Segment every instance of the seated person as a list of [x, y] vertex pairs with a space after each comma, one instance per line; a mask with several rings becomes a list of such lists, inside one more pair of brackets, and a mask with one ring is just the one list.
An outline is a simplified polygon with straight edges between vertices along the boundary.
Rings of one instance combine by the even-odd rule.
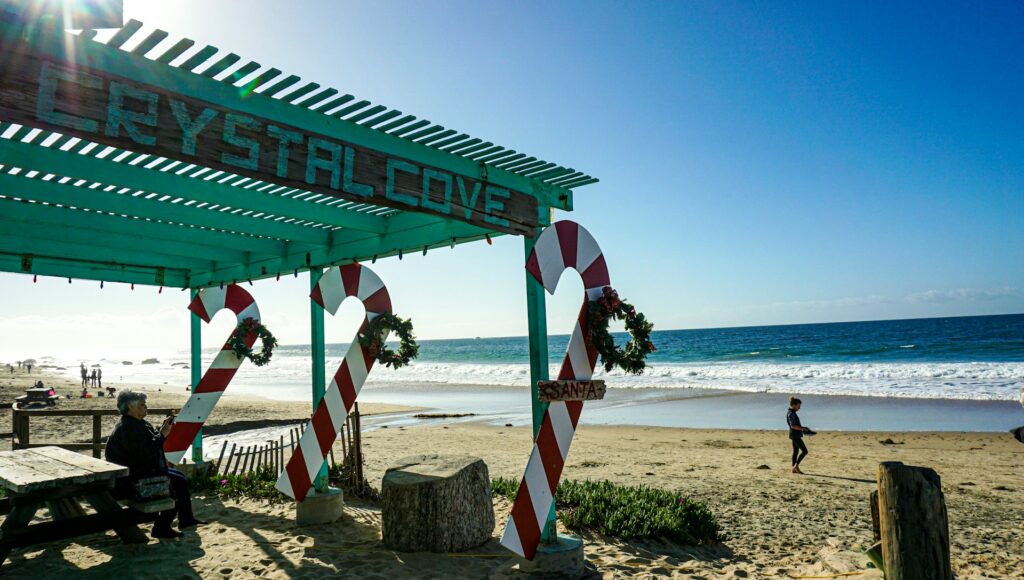
[[163, 451], [163, 442], [173, 423], [173, 416], [166, 417], [159, 432], [143, 419], [147, 416], [146, 394], [125, 389], [119, 393], [116, 401], [121, 417], [108, 439], [105, 454], [106, 460], [129, 468], [129, 479], [118, 479], [118, 487], [115, 491], [120, 497], [130, 497], [134, 492], [132, 484], [140, 479], [162, 475], [169, 477], [172, 495], [175, 499], [175, 505], [173, 509], [160, 512], [151, 535], [156, 538], [169, 538], [182, 537], [182, 533], [171, 528], [172, 522], [177, 515], [179, 530], [205, 523], [196, 519], [193, 514], [187, 478], [181, 471], [168, 468]]

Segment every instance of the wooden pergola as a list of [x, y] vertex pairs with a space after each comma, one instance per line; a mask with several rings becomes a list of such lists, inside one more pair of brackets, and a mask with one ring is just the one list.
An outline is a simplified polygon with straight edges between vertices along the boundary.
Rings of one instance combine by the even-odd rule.
[[[22, 1], [0, 8], [0, 252], [0, 271], [192, 289], [308, 271], [312, 286], [326, 267], [451, 246], [504, 234], [522, 235], [528, 256], [536, 233], [550, 222], [553, 209], [572, 211], [574, 188], [598, 181], [589, 175], [282, 72], [212, 46], [172, 38], [161, 29], [140, 35], [143, 25], [134, 19], [123, 25], [120, 13], [67, 24], [52, 14], [32, 14]], [[549, 377], [543, 288], [526, 275], [535, 429], [544, 411], [536, 395], [536, 381]], [[318, 403], [325, 388], [323, 310], [311, 306], [313, 405]], [[199, 317], [192, 316], [192, 375], [194, 386], [201, 375]], [[94, 39], [100, 26], [120, 28], [106, 43]], [[201, 459], [201, 433], [192, 452]]]

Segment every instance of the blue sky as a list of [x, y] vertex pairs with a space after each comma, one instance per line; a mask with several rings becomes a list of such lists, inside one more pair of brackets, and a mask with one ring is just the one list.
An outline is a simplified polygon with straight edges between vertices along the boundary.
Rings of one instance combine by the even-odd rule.
[[[146, 2], [125, 0], [126, 17], [185, 36], [338, 89], [597, 176], [603, 181], [577, 190], [572, 218], [591, 230], [606, 252], [614, 285], [661, 329], [1024, 312], [1024, 5], [1010, 2], [968, 3], [596, 2]], [[184, 294], [97, 284], [0, 275], [0, 352], [149, 349], [186, 348]], [[376, 263], [402, 315], [414, 317], [421, 338], [522, 335], [526, 329], [521, 239], [500, 237], [492, 247], [480, 244]], [[307, 342], [307, 279], [260, 283], [253, 289], [268, 325], [285, 342]], [[551, 333], [566, 333], [582, 292], [578, 280], [566, 278], [549, 307]], [[348, 340], [352, 321], [328, 327], [328, 339]], [[226, 334], [215, 323], [209, 338]], [[88, 327], [86, 346], [77, 335]]]

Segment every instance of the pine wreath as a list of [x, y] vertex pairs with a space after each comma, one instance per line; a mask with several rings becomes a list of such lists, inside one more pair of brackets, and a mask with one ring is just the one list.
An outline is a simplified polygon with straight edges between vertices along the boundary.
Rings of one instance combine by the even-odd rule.
[[[366, 331], [360, 333], [358, 339], [361, 344], [373, 358], [389, 367], [397, 369], [409, 364], [412, 360], [418, 356], [418, 348], [413, 331], [411, 319], [403, 319], [391, 313], [384, 313], [375, 317], [368, 325]], [[392, 350], [387, 347], [384, 337], [387, 332], [393, 332], [399, 337], [400, 343], [397, 351]]]
[[[638, 313], [633, 306], [620, 299], [616, 291], [607, 285], [601, 297], [588, 303], [588, 321], [590, 328], [590, 339], [599, 354], [606, 373], [616, 367], [621, 368], [626, 374], [641, 375], [646, 367], [646, 358], [652, 352], [657, 350], [649, 337], [654, 326], [642, 313]], [[631, 337], [623, 349], [617, 347], [608, 329], [611, 319], [624, 320], [626, 329]]]
[[[278, 345], [277, 340], [271, 332], [262, 324], [254, 318], [249, 317], [240, 322], [231, 336], [228, 343], [234, 353], [239, 359], [247, 358], [257, 366], [264, 366], [270, 362], [274, 349]], [[245, 344], [245, 338], [254, 333], [260, 340], [262, 347], [259, 353], [255, 353], [252, 349]]]

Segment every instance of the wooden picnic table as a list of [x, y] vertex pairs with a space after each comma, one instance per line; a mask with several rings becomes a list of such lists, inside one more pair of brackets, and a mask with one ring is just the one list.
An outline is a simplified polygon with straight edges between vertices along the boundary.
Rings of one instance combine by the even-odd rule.
[[60, 397], [55, 394], [51, 394], [52, 388], [46, 387], [40, 388], [34, 387], [25, 390], [25, 395], [17, 397], [15, 400], [19, 405], [37, 403], [43, 403], [49, 406], [53, 406]]
[[[115, 479], [128, 476], [128, 468], [53, 446], [0, 452], [0, 482], [7, 490], [10, 512], [0, 526], [0, 565], [12, 549], [114, 529], [124, 543], [145, 543], [149, 540], [136, 524], [154, 519], [155, 514], [144, 514], [130, 508], [120, 506], [112, 494]], [[30, 524], [37, 510], [46, 505], [54, 521]], [[81, 503], [82, 499], [89, 503], [97, 513], [87, 514]]]

